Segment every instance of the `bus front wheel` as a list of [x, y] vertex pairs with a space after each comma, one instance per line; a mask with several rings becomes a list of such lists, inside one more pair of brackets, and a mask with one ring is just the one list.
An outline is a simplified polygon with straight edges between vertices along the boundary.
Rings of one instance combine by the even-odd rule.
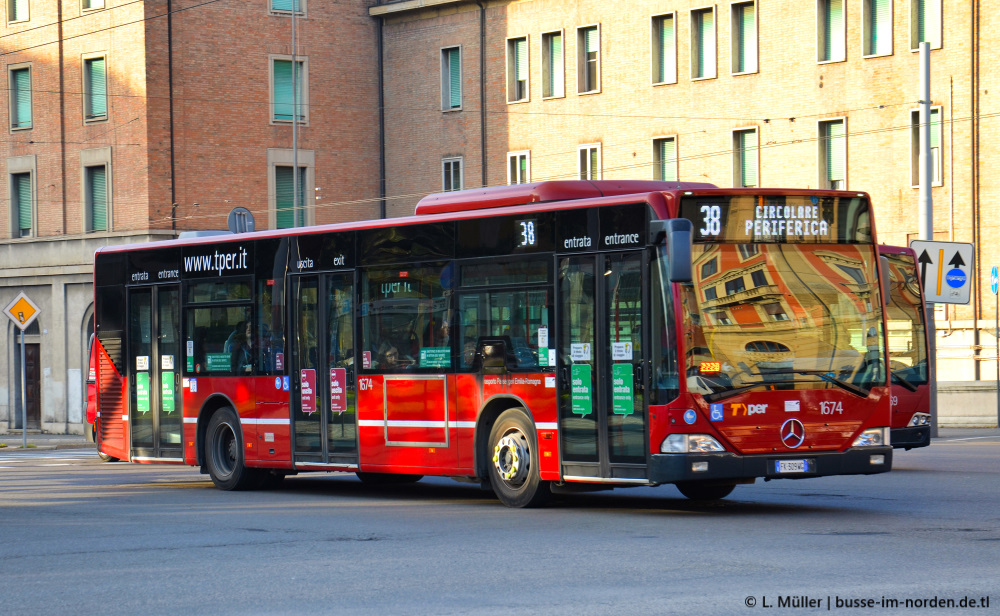
[[223, 407], [214, 413], [209, 421], [206, 439], [206, 453], [205, 458], [209, 473], [214, 484], [219, 488], [225, 490], [245, 490], [260, 486], [260, 478], [256, 470], [246, 467], [244, 462], [242, 433], [236, 412], [230, 407]]
[[[97, 453], [99, 458], [104, 462], [116, 462], [119, 460], [117, 457], [111, 456], [103, 452], [98, 449]], [[97, 444], [97, 439], [96, 424], [92, 424], [92, 433], [93, 441]]]
[[491, 429], [487, 455], [490, 481], [493, 491], [501, 502], [510, 507], [518, 508], [539, 506], [547, 500], [551, 493], [548, 482], [540, 480], [537, 442], [532, 423], [522, 409], [516, 408], [502, 412]]

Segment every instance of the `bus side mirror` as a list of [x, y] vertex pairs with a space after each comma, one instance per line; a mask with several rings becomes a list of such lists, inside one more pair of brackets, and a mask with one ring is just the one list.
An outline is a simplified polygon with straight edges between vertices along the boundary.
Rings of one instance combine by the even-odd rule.
[[890, 305], [890, 287], [891, 283], [890, 278], [890, 267], [888, 258], [884, 256], [879, 256], [880, 266], [880, 280], [885, 307]]
[[669, 282], [692, 282], [692, 259], [693, 225], [688, 219], [671, 219], [651, 222], [650, 232], [652, 243], [657, 244], [666, 243], [667, 274]]

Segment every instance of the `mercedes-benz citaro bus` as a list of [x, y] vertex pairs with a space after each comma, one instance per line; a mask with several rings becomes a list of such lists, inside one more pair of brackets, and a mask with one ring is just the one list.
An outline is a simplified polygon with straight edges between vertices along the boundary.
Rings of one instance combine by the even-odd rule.
[[428, 475], [480, 482], [509, 507], [539, 506], [552, 492], [672, 484], [691, 499], [722, 499], [738, 485], [762, 480], [887, 472], [892, 462], [885, 300], [871, 202], [863, 192], [717, 188], [707, 184], [637, 181], [554, 181], [429, 195], [410, 217], [103, 248], [96, 254], [97, 430], [100, 451], [124, 461], [197, 465], [223, 490], [273, 486], [286, 476], [308, 471], [356, 473], [365, 482], [413, 481]]

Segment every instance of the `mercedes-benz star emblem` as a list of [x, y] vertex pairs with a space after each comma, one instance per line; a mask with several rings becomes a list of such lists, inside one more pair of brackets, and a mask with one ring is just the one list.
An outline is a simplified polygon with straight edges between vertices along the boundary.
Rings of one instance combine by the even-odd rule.
[[789, 419], [783, 423], [780, 429], [780, 434], [782, 442], [788, 447], [793, 449], [798, 447], [804, 442], [805, 436], [804, 426], [801, 421], [794, 419]]

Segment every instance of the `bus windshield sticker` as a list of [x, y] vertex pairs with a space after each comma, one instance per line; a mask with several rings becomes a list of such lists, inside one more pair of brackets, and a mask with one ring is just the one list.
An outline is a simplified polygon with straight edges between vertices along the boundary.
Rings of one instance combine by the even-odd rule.
[[347, 401], [345, 389], [346, 381], [346, 368], [330, 368], [330, 388], [331, 412], [335, 412], [341, 414], [347, 411]]
[[800, 412], [800, 401], [796, 400], [786, 400], [784, 403], [784, 408], [785, 412]]
[[301, 387], [300, 391], [301, 409], [303, 413], [310, 414], [316, 412], [315, 386], [316, 384], [316, 373], [315, 369], [303, 369], [300, 371], [301, 379]]
[[634, 399], [633, 384], [634, 380], [633, 371], [633, 365], [630, 363], [619, 363], [612, 366], [612, 407], [613, 413], [621, 415], [628, 415], [634, 413]]
[[161, 369], [166, 370], [174, 370], [174, 355], [161, 355]]
[[362, 365], [364, 369], [371, 369], [372, 365], [372, 351], [364, 351], [362, 354]]
[[571, 357], [572, 361], [591, 361], [591, 343], [571, 343]]
[[172, 413], [175, 409], [175, 401], [174, 392], [175, 380], [173, 371], [164, 371], [161, 376], [162, 404], [162, 410], [167, 413]]
[[547, 327], [539, 327], [537, 331], [538, 340], [537, 345], [539, 347], [549, 347], [549, 333]]
[[612, 342], [612, 359], [615, 361], [631, 361], [633, 358], [633, 346], [631, 341], [626, 342]]
[[190, 392], [195, 393], [197, 393], [198, 390], [197, 385], [197, 379], [192, 378], [189, 382], [189, 388]]
[[591, 380], [591, 366], [588, 364], [574, 364], [571, 368], [571, 409], [574, 414], [587, 415], [592, 412]]
[[141, 413], [146, 414], [150, 409], [150, 390], [149, 392], [150, 381], [148, 372], [141, 372], [136, 375], [136, 398], [137, 410]]
[[149, 356], [136, 356], [136, 371], [145, 371], [149, 369]]

